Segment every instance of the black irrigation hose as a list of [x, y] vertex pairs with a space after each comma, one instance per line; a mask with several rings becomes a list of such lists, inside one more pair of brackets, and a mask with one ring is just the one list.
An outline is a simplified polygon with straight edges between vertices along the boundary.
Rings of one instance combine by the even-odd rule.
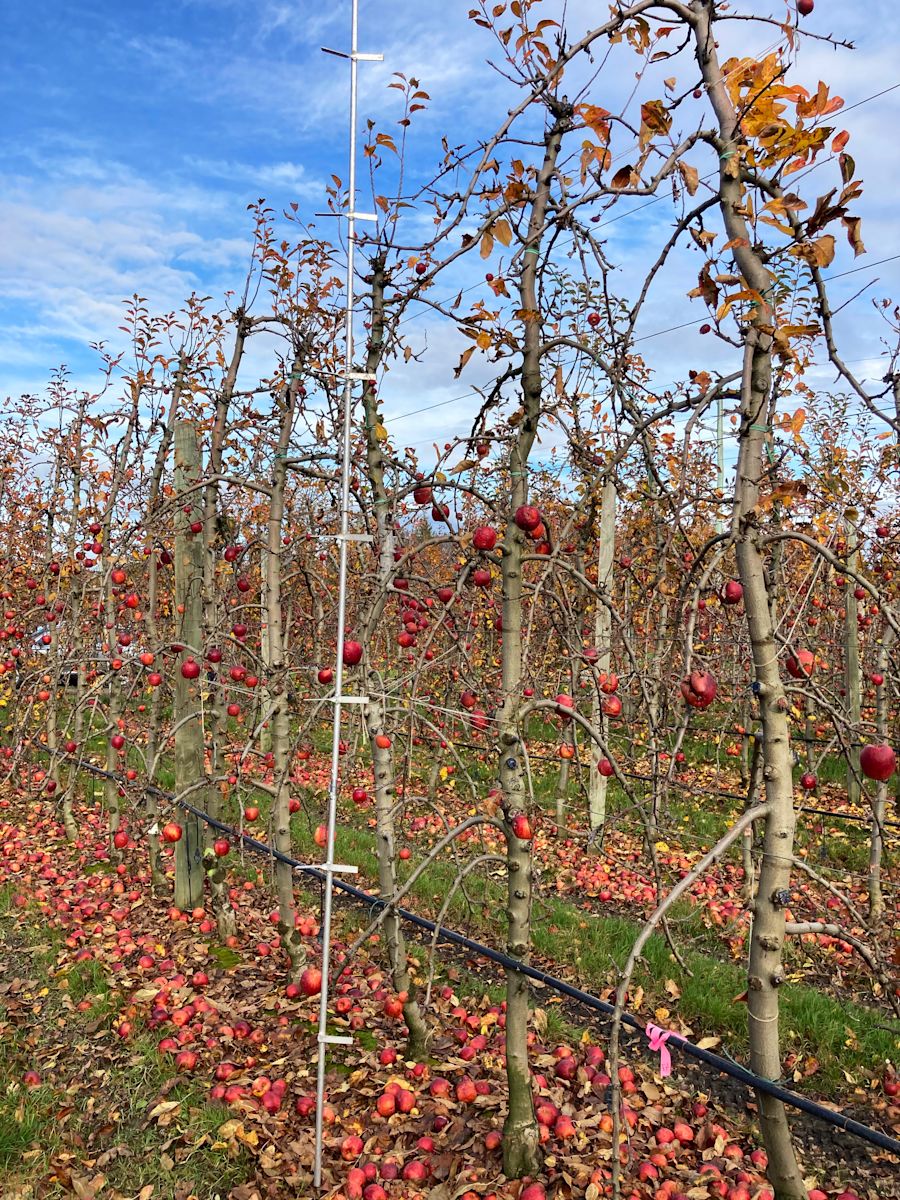
[[[860, 1123], [841, 1113], [833, 1111], [756, 1074], [734, 1062], [700, 1048], [673, 1031], [668, 1043], [691, 1057], [748, 1086], [893, 1154], [900, 1156], [900, 1140]], [[400, 906], [391, 906], [400, 917], [414, 926], [439, 936], [439, 940], [456, 945], [492, 962], [542, 984], [591, 1010], [610, 1016], [616, 1012], [613, 1005], [558, 978], [445, 927]], [[239, 839], [249, 848], [285, 863], [322, 882], [326, 879], [325, 873], [316, 867], [302, 863], [210, 816], [202, 810], [153, 785], [144, 785], [144, 791], [174, 803], [202, 820], [213, 828]], [[340, 879], [333, 879], [333, 887], [371, 908], [389, 908], [388, 902]], [[97, 775], [122, 783], [120, 777], [82, 760], [78, 765]], [[644, 1035], [646, 1030], [633, 1015], [627, 1012], [622, 1014], [622, 1024]]]

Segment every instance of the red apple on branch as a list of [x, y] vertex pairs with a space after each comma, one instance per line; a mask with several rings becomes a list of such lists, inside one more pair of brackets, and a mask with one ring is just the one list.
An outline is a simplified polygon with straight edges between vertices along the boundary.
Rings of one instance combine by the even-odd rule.
[[516, 815], [512, 818], [511, 825], [512, 831], [517, 838], [523, 841], [530, 841], [533, 837], [533, 831], [530, 820], [526, 814], [521, 813]]
[[536, 507], [528, 505], [522, 505], [516, 511], [514, 515], [514, 522], [521, 529], [526, 532], [530, 532], [536, 529], [541, 523], [541, 516], [540, 512]]
[[812, 675], [815, 664], [815, 655], [807, 649], [799, 649], [795, 655], [790, 655], [786, 661], [786, 669], [793, 678], [798, 679], [808, 678]]
[[863, 773], [866, 777], [879, 782], [883, 782], [889, 779], [896, 769], [896, 755], [891, 746], [886, 744], [871, 744], [864, 747], [860, 755], [860, 766]]
[[715, 678], [708, 671], [695, 670], [681, 682], [680, 689], [683, 697], [689, 706], [701, 710], [707, 708], [715, 699], [717, 692], [717, 686]]
[[497, 534], [495, 529], [490, 526], [480, 526], [474, 531], [473, 538], [473, 546], [480, 551], [490, 551], [495, 547], [497, 539]]
[[355, 666], [361, 661], [363, 653], [363, 649], [360, 643], [354, 640], [346, 640], [343, 645], [343, 661], [345, 666]]

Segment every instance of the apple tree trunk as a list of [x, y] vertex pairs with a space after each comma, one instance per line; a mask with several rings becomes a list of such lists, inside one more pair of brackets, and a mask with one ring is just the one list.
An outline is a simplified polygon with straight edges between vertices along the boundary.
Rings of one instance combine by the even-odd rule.
[[[741, 123], [724, 81], [711, 20], [711, 6], [703, 0], [693, 0], [691, 7], [696, 55], [718, 128], [713, 144], [719, 155], [719, 206], [726, 236], [733, 245], [736, 266], [756, 298], [744, 340], [738, 453], [732, 529], [752, 651], [753, 682], [762, 728], [763, 779], [769, 810], [764, 822], [763, 849], [754, 900], [747, 989], [751, 1070], [765, 1079], [778, 1080], [782, 1075], [779, 1032], [779, 992], [786, 979], [782, 959], [785, 934], [785, 909], [789, 902], [795, 827], [791, 749], [787, 716], [789, 705], [780, 675], [765, 551], [760, 502], [764, 472], [769, 471], [772, 359], [775, 314], [766, 297], [771, 294], [772, 277], [756, 247], [756, 237], [746, 221], [745, 183], [740, 164]], [[795, 1155], [784, 1103], [762, 1092], [757, 1092], [760, 1124], [768, 1159], [767, 1174], [777, 1200], [806, 1200], [806, 1187]]]
[[[593, 637], [599, 655], [596, 665], [597, 671], [609, 673], [611, 664], [611, 611], [600, 597], [610, 598], [613, 577], [612, 568], [615, 542], [616, 488], [613, 479], [606, 479], [602, 494], [598, 545], [597, 590]], [[589, 818], [591, 830], [602, 827], [605, 821], [607, 797], [608, 778], [600, 773], [597, 768], [603, 754], [598, 742], [591, 741], [591, 768], [588, 787], [589, 795]], [[602, 695], [595, 679], [592, 703], [592, 724], [595, 729], [601, 729], [606, 742], [608, 722], [602, 709]]]
[[[272, 812], [275, 848], [281, 854], [291, 857], [290, 807], [291, 744], [290, 713], [281, 586], [281, 553], [288, 457], [296, 407], [301, 363], [295, 359], [290, 381], [275, 402], [279, 410], [279, 438], [274, 458], [264, 561], [265, 626], [267, 635], [264, 648], [267, 673], [269, 723], [274, 767], [275, 794]], [[305, 961], [305, 952], [295, 923], [294, 874], [291, 865], [279, 859], [275, 865], [280, 934], [291, 963], [291, 976], [298, 976]]]
[[[369, 701], [363, 713], [373, 763], [375, 790], [376, 852], [380, 898], [391, 901], [397, 889], [397, 847], [395, 810], [397, 802], [393, 748], [379, 744], [379, 738], [387, 735], [384, 703], [374, 699], [383, 689], [383, 683], [371, 669], [368, 673]], [[368, 616], [364, 644], [367, 666], [371, 639], [383, 615], [395, 569], [394, 560], [395, 540], [391, 501], [386, 484], [375, 389], [372, 380], [364, 382], [363, 397], [366, 439], [366, 471], [372, 495], [376, 536], [377, 576], [374, 601]], [[384, 927], [392, 983], [398, 993], [406, 995], [403, 1012], [408, 1031], [407, 1051], [410, 1058], [419, 1058], [425, 1051], [428, 1030], [418, 1003], [408, 966], [407, 946], [400, 920], [389, 910]], [[383, 355], [385, 326], [384, 296], [386, 280], [384, 258], [377, 256], [372, 260], [371, 289], [371, 325], [366, 362], [366, 373], [374, 376]]]
[[[860, 748], [859, 744], [861, 713], [861, 684], [859, 642], [859, 603], [855, 594], [856, 581], [852, 577], [847, 579], [845, 586], [845, 617], [844, 646], [845, 698], [848, 727], [848, 748], [846, 770], [847, 799], [851, 806], [856, 806], [860, 800]], [[858, 513], [850, 508], [847, 512], [845, 523], [847, 564], [850, 572], [857, 572], [859, 565], [858, 539], [855, 527]]]
[[[185, 647], [177, 657], [174, 668], [174, 738], [176, 794], [202, 804], [204, 797], [197, 785], [205, 779], [204, 739], [200, 692], [205, 685], [203, 674], [196, 680], [185, 679], [181, 668], [186, 659], [200, 655], [204, 538], [191, 532], [189, 525], [201, 517], [199, 494], [196, 490], [201, 471], [197, 429], [193, 422], [181, 420], [175, 424], [175, 490], [177, 499], [175, 549], [175, 588], [176, 610], [180, 617], [178, 640]], [[181, 910], [189, 910], [201, 905], [203, 898], [204, 870], [202, 860], [203, 838], [200, 818], [183, 811], [178, 817], [183, 837], [176, 843], [174, 904]]]
[[[542, 330], [537, 287], [539, 256], [550, 196], [563, 137], [571, 122], [571, 111], [566, 103], [555, 104], [554, 119], [544, 134], [544, 158], [538, 173], [523, 250], [519, 292], [523, 327], [521, 357], [522, 417], [511, 442], [509, 460], [509, 511], [501, 555], [502, 600], [501, 705], [497, 718], [498, 771], [507, 830], [507, 953], [524, 964], [530, 960], [533, 869], [531, 840], [516, 836], [511, 821], [517, 813], [527, 813], [531, 805], [521, 728], [523, 661], [523, 563], [526, 536], [514, 521], [515, 511], [528, 500], [528, 459], [538, 431], [542, 400], [541, 351]], [[506, 974], [506, 1071], [510, 1103], [503, 1131], [503, 1159], [505, 1175], [513, 1179], [538, 1172], [541, 1161], [539, 1134], [534, 1108], [528, 1052], [529, 984], [520, 972], [510, 968]]]

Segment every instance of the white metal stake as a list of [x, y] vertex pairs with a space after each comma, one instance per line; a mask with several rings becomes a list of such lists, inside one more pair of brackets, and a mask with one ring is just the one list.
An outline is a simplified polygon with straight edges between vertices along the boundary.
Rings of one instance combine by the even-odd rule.
[[349, 698], [343, 692], [343, 646], [345, 637], [348, 545], [355, 539], [349, 531], [352, 384], [362, 376], [354, 370], [354, 348], [353, 327], [355, 224], [357, 218], [375, 219], [374, 214], [356, 213], [357, 65], [359, 61], [380, 61], [382, 56], [358, 53], [358, 0], [351, 0], [351, 46], [349, 55], [328, 50], [350, 60], [349, 160], [347, 228], [347, 253], [341, 490], [337, 624], [337, 640], [331, 769], [328, 801], [325, 861], [321, 866], [325, 876], [321, 930], [322, 946], [318, 1046], [314, 1172], [314, 1186], [321, 1189], [326, 1058], [328, 1044], [349, 1044], [352, 1039], [328, 1034], [328, 982], [330, 969], [333, 880], [336, 871], [346, 869], [335, 863], [336, 814], [339, 785], [342, 706]]
[[[721, 391], [717, 397], [716, 431], [717, 445], [717, 487], [719, 494], [719, 510], [721, 515], [721, 505], [724, 498], [725, 479], [724, 458], [724, 400]], [[717, 532], [722, 533], [725, 528], [724, 518], [720, 515], [717, 522]]]

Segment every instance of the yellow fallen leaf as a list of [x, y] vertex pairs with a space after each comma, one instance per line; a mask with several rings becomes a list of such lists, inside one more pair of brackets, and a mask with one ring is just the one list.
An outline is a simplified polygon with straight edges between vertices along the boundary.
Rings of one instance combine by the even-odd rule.
[[160, 1118], [174, 1113], [179, 1110], [181, 1106], [180, 1101], [162, 1101], [153, 1108], [149, 1114], [149, 1119]]

